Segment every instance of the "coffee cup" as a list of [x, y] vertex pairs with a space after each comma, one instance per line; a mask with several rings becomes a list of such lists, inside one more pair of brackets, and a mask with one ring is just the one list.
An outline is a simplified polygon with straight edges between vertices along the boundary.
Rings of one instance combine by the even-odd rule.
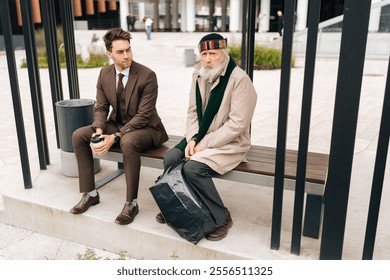
[[90, 141], [91, 145], [95, 148], [101, 147], [102, 146], [104, 142], [104, 138], [100, 138], [100, 134], [98, 134], [96, 135], [92, 137], [91, 137]]

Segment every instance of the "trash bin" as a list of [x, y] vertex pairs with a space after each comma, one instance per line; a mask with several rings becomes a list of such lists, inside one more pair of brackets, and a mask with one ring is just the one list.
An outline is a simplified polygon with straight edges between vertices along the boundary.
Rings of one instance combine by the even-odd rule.
[[185, 54], [184, 52], [185, 58], [185, 66], [194, 66], [196, 61], [195, 60], [195, 56], [194, 49], [185, 49]]
[[[93, 114], [95, 106], [95, 101], [90, 99], [70, 99], [56, 102], [57, 117], [59, 134], [59, 140], [61, 152], [61, 167], [63, 175], [70, 177], [78, 177], [78, 170], [77, 163], [72, 144], [72, 133], [79, 128], [93, 123]], [[101, 168], [99, 159], [94, 159], [94, 171], [95, 173], [99, 172]]]

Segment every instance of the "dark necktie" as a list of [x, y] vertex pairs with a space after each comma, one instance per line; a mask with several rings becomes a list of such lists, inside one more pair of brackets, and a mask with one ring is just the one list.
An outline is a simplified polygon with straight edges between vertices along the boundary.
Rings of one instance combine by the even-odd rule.
[[124, 74], [120, 73], [118, 75], [119, 80], [118, 81], [117, 90], [118, 96], [122, 96], [121, 95], [124, 90], [124, 86], [122, 80], [124, 76]]
[[122, 80], [124, 76], [124, 74], [120, 73], [118, 75], [119, 80], [118, 78], [117, 93], [117, 105], [116, 122], [117, 124], [121, 124], [122, 120], [121, 115], [121, 111], [120, 107], [122, 95], [124, 91], [124, 86]]

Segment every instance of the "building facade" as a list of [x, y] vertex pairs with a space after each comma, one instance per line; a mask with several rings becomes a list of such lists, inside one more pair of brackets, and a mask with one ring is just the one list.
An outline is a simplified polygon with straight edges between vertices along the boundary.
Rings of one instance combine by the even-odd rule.
[[[243, 8], [243, 0], [145, 0], [141, 1], [131, 0], [70, 0], [73, 4], [75, 29], [105, 29], [116, 27], [128, 28], [126, 18], [129, 13], [136, 18], [135, 27], [137, 31], [144, 31], [144, 25], [143, 19], [146, 15], [154, 20], [154, 31], [173, 32], [189, 32], [217, 30], [223, 32], [241, 32]], [[257, 17], [256, 30], [260, 32], [277, 32], [278, 26], [277, 10], [284, 11], [284, 0], [256, 0], [256, 10]], [[371, 10], [369, 32], [390, 32], [390, 5], [387, 0], [372, 0], [373, 5], [387, 2], [387, 4]], [[321, 0], [320, 22], [337, 17], [343, 13], [344, 5], [344, 0]], [[305, 30], [307, 25], [307, 15], [309, 0], [297, 0], [295, 31]], [[20, 0], [10, 0], [11, 23], [14, 35], [22, 34], [20, 10]], [[40, 0], [31, 0], [33, 17], [37, 29], [42, 27], [42, 19], [40, 15]], [[54, 0], [55, 6], [57, 23], [61, 25], [61, 19], [59, 5], [59, 0]], [[210, 26], [214, 16], [216, 20], [216, 27]], [[336, 25], [329, 31], [336, 31], [341, 28]], [[2, 34], [1, 25], [0, 34]]]

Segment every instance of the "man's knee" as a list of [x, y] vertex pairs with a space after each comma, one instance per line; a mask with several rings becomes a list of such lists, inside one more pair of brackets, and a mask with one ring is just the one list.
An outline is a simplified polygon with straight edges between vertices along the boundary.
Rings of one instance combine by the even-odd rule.
[[184, 152], [181, 150], [177, 148], [174, 148], [170, 150], [164, 155], [163, 161], [164, 169], [166, 169], [174, 165], [182, 160], [184, 156]]
[[194, 179], [201, 177], [209, 177], [210, 175], [208, 171], [208, 167], [206, 164], [198, 162], [193, 160], [189, 160], [184, 164], [183, 169], [184, 176], [190, 181], [192, 181]]
[[122, 138], [120, 142], [120, 147], [124, 155], [129, 154], [140, 151], [140, 139], [138, 139], [134, 137], [129, 137], [125, 138]]
[[187, 179], [192, 180], [190, 179], [195, 179], [201, 177], [205, 178], [208, 177], [212, 177], [217, 173], [212, 169], [207, 165], [207, 164], [193, 160], [189, 160], [184, 164], [183, 168], [183, 172]]
[[88, 141], [93, 133], [92, 128], [91, 130], [90, 126], [86, 126], [88, 127], [82, 127], [75, 130], [72, 135], [72, 142], [73, 146], [78, 145], [76, 144], [83, 143], [88, 142]]

